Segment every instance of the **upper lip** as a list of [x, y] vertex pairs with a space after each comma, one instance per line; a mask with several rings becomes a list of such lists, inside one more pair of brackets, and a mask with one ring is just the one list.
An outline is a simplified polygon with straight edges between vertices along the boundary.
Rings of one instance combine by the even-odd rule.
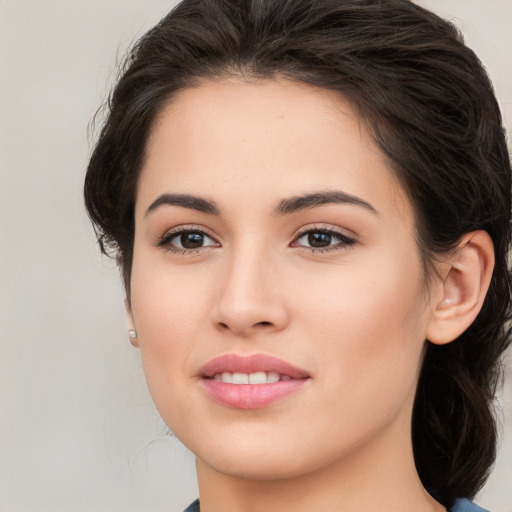
[[239, 373], [274, 372], [296, 379], [300, 379], [309, 377], [309, 373], [281, 359], [265, 354], [256, 354], [248, 356], [243, 356], [235, 354], [226, 354], [208, 361], [201, 369], [199, 374], [203, 377], [210, 378], [217, 374], [225, 372]]

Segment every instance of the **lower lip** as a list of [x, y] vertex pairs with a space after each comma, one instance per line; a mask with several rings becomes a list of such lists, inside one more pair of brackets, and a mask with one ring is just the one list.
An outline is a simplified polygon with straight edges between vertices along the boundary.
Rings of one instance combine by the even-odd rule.
[[253, 385], [249, 384], [232, 384], [210, 379], [202, 379], [203, 386], [209, 396], [218, 403], [231, 407], [241, 409], [257, 409], [266, 407], [298, 391], [310, 379], [293, 379], [266, 384]]

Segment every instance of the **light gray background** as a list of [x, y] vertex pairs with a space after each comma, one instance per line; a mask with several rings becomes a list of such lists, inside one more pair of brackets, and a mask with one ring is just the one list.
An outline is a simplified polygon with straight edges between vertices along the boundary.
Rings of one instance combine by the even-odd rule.
[[[0, 0], [0, 415], [0, 512], [181, 511], [196, 495], [193, 456], [168, 435], [146, 391], [138, 352], [129, 346], [122, 306], [123, 294], [113, 263], [100, 257], [82, 205], [82, 180], [91, 143], [87, 136], [87, 126], [115, 75], [115, 65], [131, 41], [165, 14], [173, 2], [158, 0]], [[508, 0], [421, 0], [421, 4], [456, 22], [488, 68], [500, 99], [508, 126], [512, 128], [512, 3]], [[493, 475], [478, 502], [496, 512], [512, 512], [512, 385], [509, 377], [502, 402], [506, 417], [503, 447]]]

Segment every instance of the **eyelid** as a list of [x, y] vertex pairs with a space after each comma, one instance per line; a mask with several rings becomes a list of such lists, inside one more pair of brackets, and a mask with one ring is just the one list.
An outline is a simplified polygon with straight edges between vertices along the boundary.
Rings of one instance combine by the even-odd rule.
[[355, 239], [356, 235], [352, 232], [344, 228], [338, 226], [334, 226], [330, 224], [314, 223], [316, 224], [307, 225], [300, 228], [295, 235], [295, 238], [312, 231], [320, 231], [329, 232], [343, 236], [349, 238]]
[[157, 240], [155, 245], [170, 252], [185, 254], [192, 254], [212, 248], [212, 245], [200, 247], [193, 249], [182, 249], [170, 246], [170, 241], [179, 235], [185, 233], [194, 232], [199, 233], [213, 240], [217, 244], [217, 248], [221, 246], [215, 235], [211, 234], [209, 230], [203, 226], [192, 224], [187, 224], [181, 225], [169, 229]]
[[[348, 234], [346, 229], [329, 225], [320, 225], [316, 224], [314, 225], [304, 226], [294, 235], [291, 247], [298, 247], [299, 249], [314, 253], [341, 250], [354, 245], [358, 242], [354, 234]], [[340, 242], [331, 246], [318, 248], [302, 246], [296, 243], [302, 236], [312, 232], [320, 232], [332, 235], [340, 239]]]
[[[326, 252], [345, 249], [356, 244], [357, 240], [355, 236], [351, 234], [349, 235], [345, 229], [328, 225], [314, 225], [302, 226], [294, 236], [289, 246], [293, 247], [313, 253]], [[205, 251], [214, 247], [222, 247], [215, 235], [211, 234], [209, 230], [203, 226], [192, 224], [181, 225], [168, 229], [157, 241], [155, 245], [163, 249], [172, 253], [180, 253], [183, 255], [190, 255]], [[195, 248], [185, 248], [173, 247], [170, 242], [176, 237], [183, 233], [189, 233], [194, 232], [199, 233], [213, 240], [216, 245], [208, 245]], [[324, 247], [309, 247], [297, 244], [298, 240], [305, 235], [313, 232], [319, 232], [331, 235], [339, 239], [338, 243]]]

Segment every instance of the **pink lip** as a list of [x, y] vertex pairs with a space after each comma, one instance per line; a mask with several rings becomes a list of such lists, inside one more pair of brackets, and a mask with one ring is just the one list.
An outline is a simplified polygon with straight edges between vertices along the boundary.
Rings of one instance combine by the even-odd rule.
[[[217, 402], [234, 408], [245, 409], [256, 409], [265, 407], [297, 391], [308, 381], [310, 376], [306, 371], [296, 367], [289, 363], [277, 358], [263, 354], [257, 354], [245, 357], [234, 354], [226, 354], [210, 361], [200, 370], [201, 382], [208, 395]], [[274, 372], [289, 376], [290, 380], [279, 381], [274, 383], [254, 385], [250, 384], [231, 384], [213, 380], [215, 374], [226, 372], [237, 373], [254, 373], [259, 371]]]

